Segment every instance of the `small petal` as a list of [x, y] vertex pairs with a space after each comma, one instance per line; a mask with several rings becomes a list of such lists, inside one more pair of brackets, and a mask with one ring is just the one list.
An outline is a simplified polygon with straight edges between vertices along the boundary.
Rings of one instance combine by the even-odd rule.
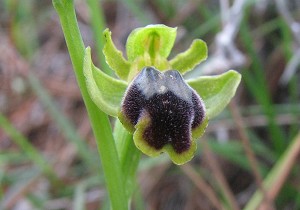
[[[128, 88], [122, 103], [122, 108], [119, 117], [124, 126], [132, 132], [134, 132], [134, 140], [136, 145], [141, 151], [150, 156], [156, 156], [164, 151], [168, 152], [172, 160], [177, 164], [182, 164], [190, 160], [193, 156], [196, 149], [195, 139], [202, 135], [206, 127], [207, 123], [204, 104], [196, 92], [189, 87], [178, 72], [174, 70], [170, 70], [163, 73], [151, 67], [146, 67], [141, 72], [132, 82]], [[192, 132], [197, 130], [195, 136]]]
[[199, 64], [207, 58], [207, 47], [205, 42], [199, 39], [196, 40], [195, 39], [189, 48], [189, 49], [184, 52], [179, 54], [174, 58], [170, 61], [170, 62], [172, 69], [176, 69], [177, 70], [182, 74], [193, 69], [195, 66]]
[[131, 66], [129, 62], [123, 57], [122, 52], [117, 49], [114, 44], [111, 38], [111, 33], [108, 28], [103, 32], [103, 34], [105, 38], [105, 45], [103, 49], [103, 53], [104, 53], [107, 64], [109, 65], [111, 69], [115, 71], [119, 78], [124, 79], [122, 80], [127, 80], [127, 79], [130, 69]]
[[176, 28], [172, 28], [161, 24], [156, 25], [149, 25], [145, 27], [136, 29], [132, 31], [127, 40], [126, 47], [127, 56], [129, 61], [132, 62], [137, 58], [141, 56], [143, 57], [145, 53], [149, 54], [153, 60], [157, 55], [162, 57], [167, 58], [174, 44], [176, 36]]

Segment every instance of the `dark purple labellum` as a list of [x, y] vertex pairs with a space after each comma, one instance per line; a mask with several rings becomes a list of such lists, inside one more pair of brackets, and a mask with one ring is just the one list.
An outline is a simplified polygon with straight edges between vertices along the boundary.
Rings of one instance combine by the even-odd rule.
[[145, 141], [150, 147], [160, 151], [165, 145], [171, 145], [174, 150], [178, 155], [190, 149], [192, 142], [192, 131], [200, 126], [203, 122], [205, 118], [205, 109], [204, 104], [199, 96], [192, 88], [187, 85], [178, 71], [172, 70], [161, 72], [152, 67], [145, 67], [140, 73], [132, 82], [128, 88], [122, 103], [121, 113], [124, 119], [120, 118], [123, 124], [132, 131], [142, 118], [146, 118], [150, 121], [144, 128], [141, 141]]

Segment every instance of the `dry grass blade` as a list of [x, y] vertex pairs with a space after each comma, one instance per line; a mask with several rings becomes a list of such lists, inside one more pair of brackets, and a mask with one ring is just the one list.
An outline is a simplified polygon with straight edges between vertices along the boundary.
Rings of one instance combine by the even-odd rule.
[[[288, 176], [291, 171], [292, 167], [295, 163], [299, 154], [300, 154], [300, 131], [298, 134], [277, 163], [276, 164], [266, 178], [264, 182], [264, 186], [266, 190], [266, 194], [270, 200], [274, 200], [277, 196], [279, 192], [286, 180]], [[267, 205], [264, 200], [263, 198], [264, 198], [260, 191], [256, 191], [256, 192], [248, 203], [244, 209], [245, 210], [249, 210], [256, 209], [263, 210], [267, 209]]]
[[[269, 185], [273, 187], [269, 187], [266, 189], [266, 193], [268, 197], [270, 200], [274, 200], [277, 196], [286, 180], [292, 168], [296, 161], [296, 159], [300, 152], [300, 131], [296, 137], [295, 136], [294, 144], [290, 144], [292, 145], [290, 151], [288, 148], [287, 150], [288, 152], [284, 162], [283, 160], [282, 159], [281, 163], [283, 162], [285, 163], [283, 164], [278, 164], [282, 166], [282, 168], [280, 170], [281, 172], [279, 176], [278, 176], [274, 185]], [[265, 202], [263, 202], [260, 207], [259, 209], [262, 210], [266, 209], [266, 205]]]
[[197, 173], [190, 164], [186, 164], [180, 167], [182, 170], [191, 180], [202, 193], [207, 196], [208, 200], [209, 199], [213, 206], [214, 206], [219, 210], [224, 210], [224, 208], [216, 195], [214, 191], [205, 181], [202, 177], [197, 174]]
[[[4, 200], [3, 209], [13, 209], [16, 203], [18, 203], [19, 200], [23, 198], [37, 185], [39, 180], [42, 176], [42, 174], [38, 174], [29, 180], [25, 185], [21, 187], [16, 191], [11, 196], [6, 199], [8, 200]], [[1, 204], [0, 206], [1, 208]]]
[[245, 126], [237, 105], [235, 99], [233, 99], [229, 105], [229, 107], [238, 130], [238, 133], [242, 142], [242, 144], [245, 150], [246, 155], [249, 161], [256, 183], [261, 191], [264, 195], [264, 199], [266, 202], [266, 204], [270, 204], [267, 206], [272, 206], [272, 202], [271, 201], [268, 197], [262, 183], [262, 178], [259, 172], [258, 163], [254, 153], [251, 147], [248, 137], [246, 133]]
[[215, 178], [220, 186], [228, 201], [232, 210], [239, 210], [240, 208], [236, 200], [234, 195], [229, 186], [224, 175], [220, 169], [220, 167], [211, 151], [207, 142], [205, 141], [203, 141], [204, 149], [204, 153], [206, 157], [206, 159], [213, 173], [212, 173]]

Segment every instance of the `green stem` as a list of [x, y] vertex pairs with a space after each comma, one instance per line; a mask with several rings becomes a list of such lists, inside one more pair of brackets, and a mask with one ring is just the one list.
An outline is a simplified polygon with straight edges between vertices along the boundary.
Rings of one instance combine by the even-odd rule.
[[111, 202], [112, 209], [117, 210], [124, 210], [128, 209], [128, 205], [125, 191], [120, 163], [115, 145], [109, 120], [107, 115], [100, 111], [90, 98], [85, 83], [85, 78], [83, 74], [83, 68], [84, 46], [78, 26], [74, 8], [74, 4], [72, 0], [53, 0], [53, 4], [59, 16], [66, 41], [75, 73], [90, 120], [97, 144], [98, 149], [104, 172], [106, 184]]
[[115, 124], [114, 135], [116, 142], [118, 152], [120, 159], [122, 170], [124, 176], [124, 180], [126, 180], [126, 192], [129, 200], [132, 196], [133, 190], [136, 186], [135, 181], [136, 173], [138, 166], [141, 154], [141, 153], [137, 148], [134, 143], [132, 134], [129, 133], [123, 126], [118, 119]]

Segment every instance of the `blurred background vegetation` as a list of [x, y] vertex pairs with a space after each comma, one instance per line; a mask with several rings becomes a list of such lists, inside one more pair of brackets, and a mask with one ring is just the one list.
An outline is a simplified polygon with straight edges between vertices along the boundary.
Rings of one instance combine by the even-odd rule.
[[[200, 75], [212, 75], [235, 69], [241, 73], [243, 78], [236, 97], [226, 110], [209, 124], [206, 134], [200, 139], [196, 156], [191, 162], [181, 167], [173, 165], [164, 155], [157, 158], [143, 157], [139, 166], [136, 189], [132, 201], [132, 209], [169, 210], [220, 209], [221, 205], [228, 209], [255, 209], [254, 205], [260, 197], [262, 201], [261, 209], [300, 209], [300, 70], [300, 0], [294, 0], [186, 0], [110, 0], [94, 1], [75, 0], [79, 24], [86, 46], [90, 45], [94, 51], [101, 51], [101, 32], [105, 27], [109, 27], [118, 48], [124, 51], [127, 36], [134, 28], [153, 23], [161, 23], [178, 28], [178, 37], [172, 53], [176, 54], [186, 49], [195, 38], [200, 38], [207, 42], [209, 49], [209, 59], [186, 76], [190, 78]], [[13, 209], [17, 210], [46, 209], [52, 210], [65, 209], [109, 209], [100, 163], [89, 123], [72, 68], [59, 21], [50, 1], [26, 0], [0, 0], [0, 209]], [[100, 56], [93, 59], [103, 69], [107, 68]]]

